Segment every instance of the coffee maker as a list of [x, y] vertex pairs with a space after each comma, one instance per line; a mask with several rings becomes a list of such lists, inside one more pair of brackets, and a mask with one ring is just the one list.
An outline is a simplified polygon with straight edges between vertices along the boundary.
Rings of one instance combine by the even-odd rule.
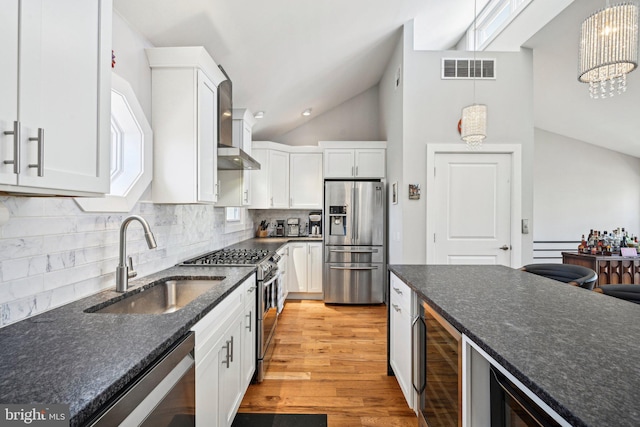
[[320, 237], [322, 234], [322, 211], [313, 211], [315, 212], [310, 212], [309, 217], [309, 235], [313, 237]]
[[289, 236], [296, 237], [300, 235], [300, 231], [299, 218], [290, 218], [287, 220], [288, 230], [287, 236]]

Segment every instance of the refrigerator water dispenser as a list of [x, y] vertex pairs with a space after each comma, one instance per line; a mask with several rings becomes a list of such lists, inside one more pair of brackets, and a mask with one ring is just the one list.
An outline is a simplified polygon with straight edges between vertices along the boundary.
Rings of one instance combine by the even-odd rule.
[[335, 236], [346, 236], [346, 206], [330, 206], [330, 210], [329, 214], [330, 218], [330, 229], [329, 234]]

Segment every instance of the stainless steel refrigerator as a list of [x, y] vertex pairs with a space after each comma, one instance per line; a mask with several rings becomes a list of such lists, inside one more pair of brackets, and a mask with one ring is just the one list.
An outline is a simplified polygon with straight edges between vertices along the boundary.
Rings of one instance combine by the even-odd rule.
[[371, 304], [384, 302], [384, 288], [386, 273], [386, 258], [385, 244], [386, 228], [384, 183], [369, 181], [325, 181], [324, 192], [324, 268], [323, 273], [324, 299], [325, 303], [354, 304]]

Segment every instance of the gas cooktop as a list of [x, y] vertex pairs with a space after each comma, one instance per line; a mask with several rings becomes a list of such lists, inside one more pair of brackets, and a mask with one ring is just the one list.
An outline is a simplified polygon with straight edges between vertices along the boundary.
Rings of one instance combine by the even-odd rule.
[[224, 249], [212, 252], [211, 252], [183, 262], [183, 265], [212, 265], [227, 266], [250, 265], [256, 265], [268, 258], [270, 252], [266, 250], [256, 249]]
[[273, 273], [277, 270], [278, 255], [267, 250], [261, 249], [223, 249], [207, 253], [183, 262], [178, 265], [185, 266], [250, 266], [254, 265], [258, 267], [258, 280], [262, 280]]

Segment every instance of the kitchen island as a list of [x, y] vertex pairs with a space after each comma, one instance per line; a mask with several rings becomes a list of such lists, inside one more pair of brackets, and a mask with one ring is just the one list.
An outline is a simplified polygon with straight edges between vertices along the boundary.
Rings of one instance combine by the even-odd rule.
[[391, 265], [388, 269], [412, 289], [437, 312], [478, 346], [570, 424], [576, 426], [640, 426], [640, 411], [637, 404], [637, 393], [640, 388], [640, 364], [635, 362], [640, 352], [640, 306], [503, 266], [451, 266]]

